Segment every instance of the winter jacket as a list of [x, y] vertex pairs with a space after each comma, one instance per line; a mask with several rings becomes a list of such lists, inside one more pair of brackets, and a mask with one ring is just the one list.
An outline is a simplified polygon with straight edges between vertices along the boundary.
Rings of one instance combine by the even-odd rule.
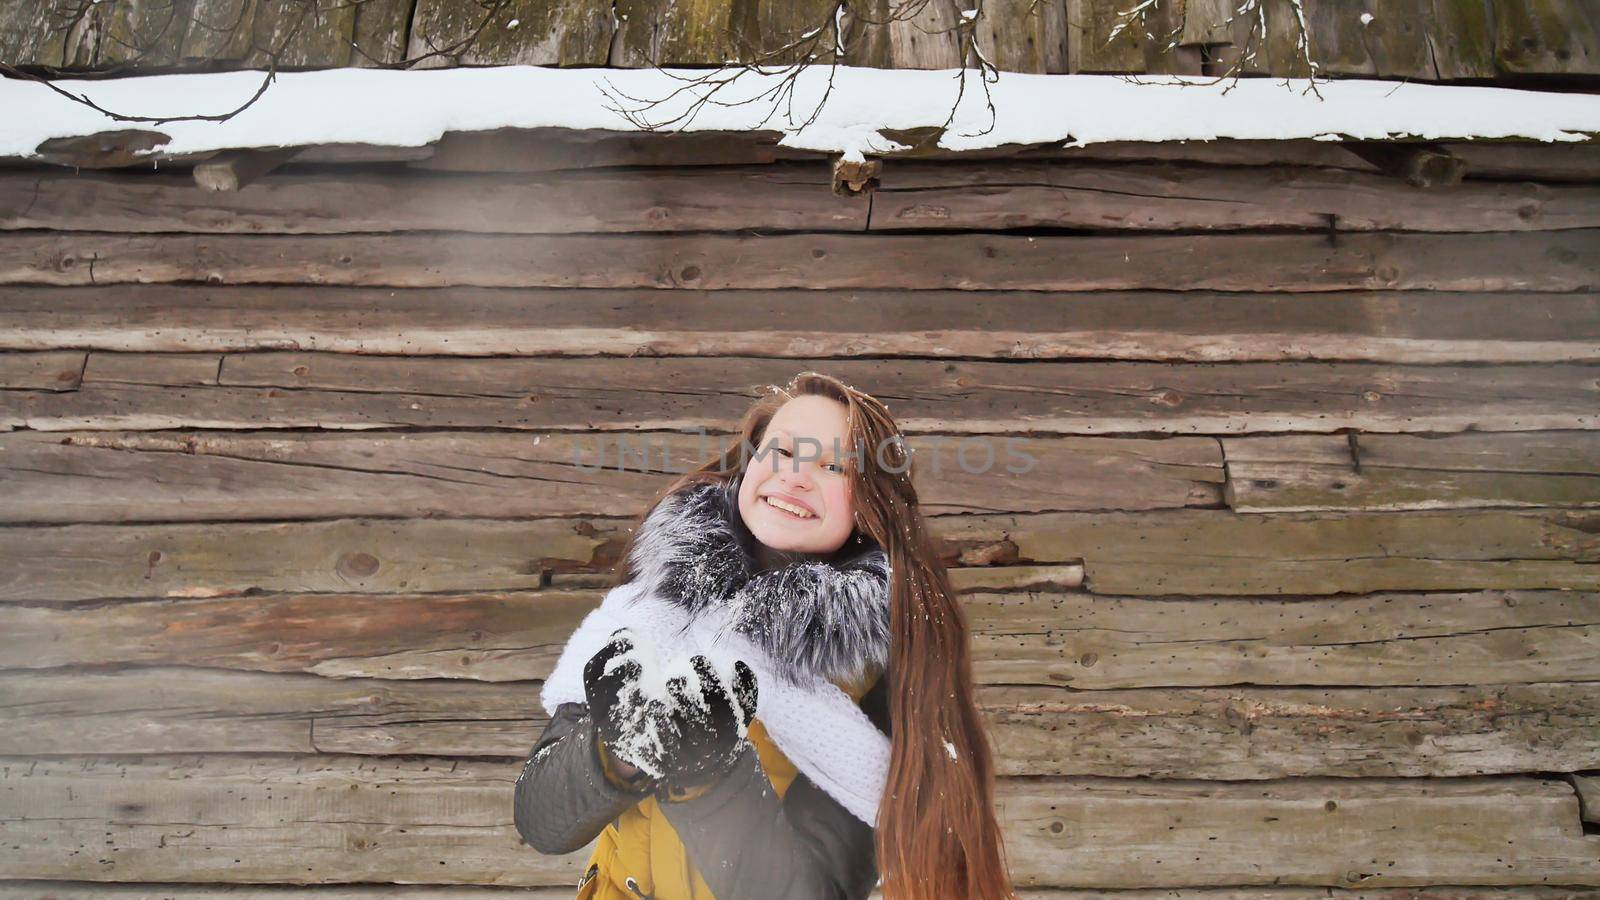
[[[543, 854], [570, 854], [598, 838], [579, 882], [579, 900], [852, 900], [869, 897], [878, 880], [872, 829], [794, 768], [756, 718], [747, 730], [749, 742], [731, 770], [716, 783], [688, 791], [632, 787], [605, 763], [584, 703], [562, 703], [535, 745], [515, 785], [514, 822], [524, 841]], [[886, 675], [859, 683], [837, 682], [885, 736], [890, 733]]]

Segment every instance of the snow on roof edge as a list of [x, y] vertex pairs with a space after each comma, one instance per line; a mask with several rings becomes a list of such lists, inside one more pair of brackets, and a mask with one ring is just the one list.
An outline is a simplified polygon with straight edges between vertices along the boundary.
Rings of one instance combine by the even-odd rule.
[[[785, 85], [782, 74], [746, 72], [723, 84], [695, 113], [691, 106], [708, 91], [692, 81], [718, 70], [619, 70], [507, 66], [420, 70], [333, 69], [279, 74], [258, 101], [228, 121], [120, 122], [30, 81], [0, 79], [0, 157], [34, 158], [41, 142], [127, 128], [158, 130], [170, 137], [151, 154], [176, 155], [228, 149], [349, 143], [404, 147], [430, 145], [449, 132], [545, 127], [636, 132], [643, 130], [619, 109], [670, 131], [784, 131], [781, 145], [857, 158], [907, 149], [879, 132], [947, 126], [937, 146], [954, 151], [1067, 141], [1072, 147], [1110, 141], [1150, 142], [1228, 139], [1516, 139], [1581, 143], [1600, 133], [1600, 95], [1363, 79], [1318, 80], [1313, 94], [1306, 79], [1224, 79], [1150, 75], [1039, 75], [1006, 72], [985, 86], [976, 70], [896, 70], [841, 67], [818, 66], [799, 73], [782, 103], [773, 103]], [[237, 71], [56, 82], [116, 113], [154, 117], [225, 113], [248, 100], [262, 84], [261, 71]]]

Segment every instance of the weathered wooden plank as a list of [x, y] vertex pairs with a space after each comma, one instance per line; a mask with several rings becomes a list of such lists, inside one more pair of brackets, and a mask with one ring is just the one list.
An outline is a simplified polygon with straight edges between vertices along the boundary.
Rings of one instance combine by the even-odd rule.
[[84, 880], [332, 883], [352, 881], [571, 885], [588, 851], [547, 857], [522, 844], [512, 821], [511, 791], [521, 765], [504, 762], [377, 759], [339, 756], [231, 757], [199, 755], [168, 759], [42, 761], [11, 758], [0, 763], [0, 817], [13, 837], [0, 848], [0, 864], [11, 877], [80, 878]]
[[[37, 900], [43, 894], [54, 900], [97, 900], [104, 897], [149, 899], [157, 891], [163, 900], [281, 900], [285, 892], [283, 886], [91, 883], [79, 881], [18, 879], [0, 882], [0, 898], [7, 900]], [[1600, 889], [1558, 888], [1531, 885], [1518, 887], [1492, 886], [1480, 887], [1362, 889], [1363, 900], [1593, 900], [1600, 895]], [[1324, 888], [1261, 888], [1137, 889], [1118, 890], [1120, 900], [1326, 900], [1328, 893]], [[572, 886], [542, 888], [406, 884], [405, 894], [427, 900], [486, 900], [513, 896], [519, 900], [571, 900]], [[366, 900], [393, 897], [397, 887], [385, 884], [355, 884], [347, 885], [294, 885], [294, 894], [316, 900]], [[1105, 891], [1055, 888], [1017, 889], [1017, 900], [1100, 900]], [[881, 890], [876, 889], [868, 896], [874, 900], [882, 900]]]
[[695, 66], [718, 65], [727, 60], [739, 58], [738, 48], [754, 43], [755, 37], [752, 33], [755, 4], [723, 0], [619, 0], [615, 3], [616, 35], [612, 43], [609, 64], [616, 67], [637, 68], [652, 66]]
[[[362, 155], [353, 145], [304, 148], [301, 159], [345, 162], [394, 161], [414, 152], [423, 160], [436, 149], [434, 159], [412, 163], [417, 168], [480, 172], [530, 172], [628, 165], [667, 166], [746, 165], [782, 160], [822, 162], [827, 157], [814, 151], [775, 146], [779, 132], [621, 132], [539, 128], [446, 133], [437, 143], [421, 148], [379, 147]], [[995, 159], [1103, 161], [1160, 161], [1214, 165], [1278, 165], [1315, 166], [1369, 172], [1375, 168], [1331, 142], [1306, 140], [1218, 140], [1209, 141], [1105, 142], [1066, 149], [1060, 141], [1029, 145], [1010, 145], [973, 151], [946, 151], [922, 146], [909, 155], [968, 161]], [[1577, 181], [1600, 181], [1600, 146], [1512, 140], [1448, 141], [1440, 145], [1470, 163], [1468, 177]], [[100, 166], [187, 165], [213, 152], [170, 155], [158, 152], [104, 162]], [[45, 158], [46, 162], [78, 166], [77, 159]], [[19, 164], [32, 167], [42, 160], [30, 159]], [[890, 158], [909, 154], [885, 153]]]
[[1501, 72], [1521, 74], [1600, 74], [1600, 39], [1593, 11], [1584, 0], [1492, 0], [1495, 35], [1495, 61]]
[[[988, 593], [973, 575], [1009, 569], [952, 569], [972, 621], [975, 669], [981, 682], [1066, 685], [1086, 691], [1162, 686], [1275, 685], [1441, 685], [1593, 679], [1596, 668], [1592, 594], [1524, 591], [1456, 594], [1383, 594], [1368, 598], [1296, 599], [1291, 622], [1277, 600], [1217, 598], [1172, 606], [1178, 601], [1052, 593]], [[339, 677], [468, 677], [491, 681], [545, 676], [575, 619], [599, 602], [602, 588], [589, 595], [558, 592], [531, 596], [374, 598], [352, 595], [203, 599], [155, 606], [57, 610], [10, 606], [2, 614], [19, 639], [18, 653], [4, 656], [7, 667], [117, 662], [209, 665], [267, 671], [302, 671]], [[319, 632], [285, 641], [283, 628], [302, 629], [333, 614], [328, 609], [355, 616], [348, 638]], [[482, 647], [483, 634], [496, 635], [493, 645]], [[528, 603], [537, 603], [538, 617], [527, 616]]]
[[983, 0], [980, 13], [974, 23], [976, 44], [984, 58], [1000, 70], [1045, 74], [1067, 72], [1067, 0]]
[[[312, 759], [230, 755], [125, 759], [4, 759], [0, 817], [33, 813], [0, 850], [0, 862], [12, 877], [167, 881], [420, 882], [546, 884], [562, 883], [586, 856], [544, 857], [519, 845], [508, 798], [520, 762], [397, 760], [329, 755]], [[995, 797], [1014, 878], [1022, 884], [1096, 887], [1242, 885], [1596, 884], [1600, 879], [1595, 837], [1581, 834], [1574, 789], [1563, 781], [1508, 777], [1461, 780], [1301, 779], [1241, 785], [1081, 777], [1067, 779], [1001, 780]]]
[[[1357, 514], [1238, 514], [1214, 509], [1135, 513], [1049, 513], [1024, 516], [936, 516], [930, 521], [960, 585], [983, 582], [973, 574], [1015, 572], [989, 583], [993, 589], [1037, 588], [1071, 573], [1063, 568], [1083, 564], [1088, 589], [1101, 595], [1315, 595], [1425, 590], [1440, 591], [1524, 589], [1600, 590], [1600, 539], [1594, 511], [1471, 510]], [[539, 589], [549, 574], [610, 572], [623, 528], [631, 527], [635, 509], [626, 520], [583, 518], [572, 520], [396, 519], [258, 524], [94, 525], [0, 529], [8, 566], [0, 570], [0, 600], [55, 601], [105, 598], [233, 596], [251, 591], [373, 593]]]
[[1222, 439], [1229, 472], [1227, 491], [1229, 507], [1242, 512], [1336, 509], [1394, 510], [1496, 506], [1600, 506], [1600, 432], [1470, 433], [1438, 436], [1405, 435], [1269, 436]]
[[[1512, 885], [1526, 882], [1590, 884], [1600, 877], [1599, 836], [1581, 834], [1572, 786], [1555, 779], [1386, 780], [1317, 778], [1235, 786], [1189, 782], [1073, 780], [1059, 789], [1051, 782], [1002, 781], [997, 793], [1013, 872], [1022, 884], [1117, 885], [1314, 883], [1341, 887], [1439, 883]], [[1123, 802], [1139, 803], [1144, 813], [1133, 820], [1115, 813]]]
[[1223, 0], [1188, 0], [1183, 4], [1182, 29], [1178, 36], [1181, 45], [1208, 45], [1230, 42], [1231, 36], [1228, 27], [1228, 20], [1231, 15], [1232, 4]]
[[[0, 436], [0, 475], [7, 497], [0, 522], [168, 521], [336, 518], [346, 516], [551, 516], [620, 513], [643, 507], [658, 491], [663, 473], [689, 471], [733, 439], [729, 436], [654, 433], [627, 435], [465, 433], [379, 434], [82, 433], [70, 435], [21, 432]], [[1221, 505], [1222, 455], [1214, 439], [1019, 438], [993, 439], [931, 434], [906, 440], [922, 476], [919, 494], [925, 513], [1026, 512], [1067, 509], [1146, 509]], [[1028, 479], [995, 476], [1026, 468]]]
[[[1058, 688], [982, 687], [978, 699], [995, 744], [997, 772], [1006, 775], [1071, 775], [1258, 780], [1286, 777], [1436, 777], [1582, 769], [1600, 762], [1600, 685], [1592, 683], [1484, 687], [1357, 689], [1155, 689], [1097, 692], [1091, 696]], [[524, 753], [548, 722], [536, 700], [537, 684], [342, 679], [159, 667], [108, 673], [0, 673], [7, 708], [0, 710], [0, 753], [74, 755], [194, 752], [257, 752], [514, 757]]]
[[218, 385], [223, 355], [212, 353], [158, 353], [137, 355], [91, 354], [93, 375], [87, 375], [91, 365], [87, 361], [84, 367], [88, 380], [113, 384], [142, 384], [154, 382], [173, 387]]
[[181, 57], [187, 60], [242, 60], [252, 49], [253, 26], [258, 0], [193, 0], [189, 25], [180, 49]]
[[1440, 145], [1468, 165], [1467, 178], [1497, 178], [1551, 181], [1589, 182], [1600, 180], [1600, 144], [1566, 144], [1540, 149], [1530, 145], [1486, 141], [1474, 143], [1444, 143]]
[[120, 2], [95, 4], [88, 15], [99, 18], [93, 60], [81, 60], [79, 64], [99, 67], [130, 66], [156, 68], [174, 65], [179, 61], [181, 46], [190, 26], [194, 0], [120, 0]]
[[[0, 173], [0, 228], [150, 233], [327, 234], [421, 230], [516, 234], [738, 230], [859, 231], [867, 228], [868, 199], [833, 195], [826, 166], [819, 162], [757, 167], [662, 169], [644, 172], [588, 172], [535, 179], [498, 177], [404, 178], [372, 173], [275, 175], [251, 189], [216, 197], [180, 175]], [[1600, 227], [1600, 186], [1473, 181], [1428, 191], [1409, 190], [1390, 177], [1342, 170], [1286, 167], [1263, 170], [1171, 164], [1065, 165], [1055, 162], [965, 164], [908, 162], [890, 165], [870, 203], [874, 230], [1002, 229], [1032, 227], [1090, 228], [1102, 230], [1228, 230], [1282, 228], [1351, 231], [1511, 232]]]
[[27, 65], [60, 67], [64, 65], [67, 36], [54, 5], [33, 0], [0, 0], [0, 59], [14, 65], [23, 66]]
[[[287, 890], [283, 885], [149, 884], [92, 883], [79, 881], [18, 879], [0, 882], [0, 898], [7, 900], [38, 900], [43, 896], [56, 900], [99, 900], [104, 897], [149, 900], [155, 893], [166, 900], [282, 900]], [[510, 896], [518, 900], [572, 900], [572, 884], [555, 887], [513, 887], [428, 885], [404, 884], [405, 895], [430, 900], [490, 900]], [[319, 900], [371, 900], [375, 898], [391, 898], [401, 889], [389, 884], [365, 884], [314, 886], [293, 885], [294, 895]], [[1505, 896], [1491, 897], [1485, 892], [1453, 892], [1449, 900], [1523, 900], [1502, 890]], [[1018, 892], [1019, 900], [1068, 900], [1060, 891]], [[1282, 900], [1315, 900], [1306, 888], [1299, 894], [1282, 893]], [[1560, 900], [1593, 900], [1580, 891], [1562, 893]], [[1557, 900], [1553, 892], [1528, 895], [1527, 900]], [[1251, 900], [1278, 900], [1273, 896], [1255, 897]], [[1398, 895], [1384, 900], [1404, 900]], [[1178, 891], [1173, 893], [1174, 900], [1180, 900]], [[578, 880], [575, 867], [572, 882]], [[1407, 898], [1416, 893], [1407, 889]], [[1245, 900], [1242, 895], [1230, 900]]]
[[88, 353], [74, 350], [52, 350], [35, 353], [0, 354], [0, 390], [71, 391], [79, 388]]
[[[1301, 0], [1300, 5], [1306, 20], [1311, 57], [1318, 63], [1318, 75], [1374, 77], [1380, 73], [1373, 56], [1384, 52], [1385, 44], [1394, 40], [1399, 30], [1415, 35], [1422, 23], [1415, 22], [1408, 25], [1398, 20], [1410, 11], [1402, 8], [1403, 3], [1429, 2], [1426, 0], [1377, 0], [1359, 3]], [[1409, 76], [1431, 80], [1435, 75], [1430, 60], [1426, 75], [1413, 70]], [[1370, 6], [1367, 20], [1363, 21], [1360, 10]], [[1278, 9], [1269, 5], [1269, 16]]]
[[0, 570], [5, 599], [57, 600], [126, 597], [208, 597], [238, 595], [252, 590], [375, 593], [458, 590], [522, 590], [540, 588], [550, 572], [609, 570], [621, 538], [617, 529], [632, 525], [601, 519], [498, 522], [491, 528], [485, 520], [390, 519], [230, 526], [198, 525], [112, 527], [80, 526], [52, 529], [0, 529], [9, 564]]
[[[1307, 59], [1308, 47], [1301, 44], [1310, 38], [1300, 24], [1300, 15], [1310, 4], [1309, 0], [1260, 0], [1249, 5], [1239, 4], [1230, 24], [1232, 40], [1216, 48], [1214, 71], [1208, 68], [1208, 74], [1225, 75], [1270, 75], [1281, 77], [1306, 78], [1313, 73]], [[1350, 5], [1333, 0], [1332, 10], [1351, 10]], [[1317, 62], [1313, 52], [1310, 61]]]
[[[678, 430], [732, 432], [755, 393], [806, 368], [826, 370], [893, 403], [898, 424], [908, 433], [1001, 434], [1024, 432], [1058, 434], [1317, 432], [1348, 428], [1379, 432], [1588, 429], [1600, 422], [1600, 385], [1591, 366], [1398, 366], [1362, 363], [1268, 363], [1226, 364], [1035, 361], [1025, 366], [996, 362], [897, 360], [834, 360], [702, 359], [388, 358], [350, 354], [261, 353], [228, 355], [218, 371], [212, 354], [89, 354], [80, 390], [70, 392], [0, 391], [0, 425], [50, 431], [193, 427], [366, 429], [404, 425], [600, 431]], [[1007, 460], [1003, 447], [995, 447], [997, 467]]]
[[251, 45], [242, 62], [244, 67], [265, 68], [274, 63], [283, 68], [335, 68], [345, 66], [351, 58], [358, 3], [290, 3], [250, 0], [255, 8], [251, 28]]
[[607, 63], [613, 32], [612, 3], [601, 0], [574, 2], [559, 0], [513, 0], [505, 3], [485, 4], [468, 0], [417, 0], [410, 28], [409, 58], [417, 59], [440, 52], [420, 67], [464, 65], [552, 65], [603, 66]]
[[1582, 809], [1583, 822], [1600, 824], [1600, 776], [1579, 774], [1572, 776], [1574, 784], [1578, 792]]
[[[1081, 147], [1029, 146], [1002, 155], [1022, 160], [1051, 159], [1079, 161], [1158, 161], [1187, 164], [1237, 166], [1308, 166], [1367, 172], [1377, 171], [1375, 167], [1345, 150], [1342, 144], [1325, 141], [1301, 140], [1217, 140], [1213, 141], [1103, 142]], [[1441, 142], [1439, 146], [1469, 163], [1468, 177], [1572, 181], [1600, 181], [1600, 145], [1482, 140]], [[1435, 0], [1469, 7], [1489, 0]]]
[[349, 65], [356, 67], [369, 67], [396, 63], [406, 58], [408, 50], [407, 42], [415, 0], [363, 0], [355, 10], [354, 39]]
[[1414, 689], [1232, 689], [1071, 692], [1058, 688], [988, 688], [979, 695], [995, 747], [997, 772], [1004, 775], [1096, 775], [1243, 780], [1304, 776], [1379, 777], [1397, 776], [1436, 777], [1534, 771], [1567, 771], [1600, 761], [1600, 712], [1595, 712], [1600, 686], [1590, 685], [1533, 685]]
[[1441, 30], [1442, 22], [1434, 18], [1435, 0], [1373, 0], [1373, 18], [1363, 22], [1358, 12], [1343, 4], [1317, 4], [1343, 10], [1341, 33], [1354, 35], [1364, 43], [1373, 62], [1376, 75], [1383, 78], [1415, 80], [1438, 80], [1442, 77], [1433, 54], [1433, 34]]
[[835, 59], [834, 17], [837, 6], [836, 0], [785, 0], [785, 2], [759, 2], [754, 4], [754, 28], [748, 37], [749, 45], [737, 47], [736, 59], [746, 63], [773, 66], [787, 66], [808, 61], [830, 65]]
[[0, 173], [0, 229], [40, 229], [130, 232], [189, 232], [249, 234], [339, 234], [349, 232], [450, 231], [509, 233], [762, 230], [865, 231], [870, 201], [832, 195], [825, 164], [729, 169], [663, 169], [653, 174], [571, 173], [545, 178], [391, 176], [368, 172], [334, 175], [277, 174], [244, 190], [213, 194], [181, 175], [88, 176]]
[[[53, 138], [41, 142], [36, 149], [40, 161], [52, 164], [94, 169], [154, 165], [159, 158], [148, 153], [153, 148], [167, 144], [171, 139], [166, 133], [145, 128], [124, 128], [75, 137]], [[200, 158], [208, 158], [212, 153], [199, 154]]]
[[1494, 31], [1491, 16], [1492, 0], [1433, 0], [1428, 31], [1429, 47], [1439, 76], [1442, 80], [1495, 78], [1497, 72], [1494, 51]]
[[[622, 166], [709, 166], [767, 164], [777, 159], [780, 131], [726, 132], [612, 132], [593, 130], [545, 128], [541, 129], [500, 129], [476, 132], [449, 132], [433, 145], [434, 153], [427, 159], [413, 164], [413, 168], [469, 172], [532, 172]], [[808, 158], [821, 159], [813, 153]]]
[[1594, 591], [1600, 584], [1600, 516], [1591, 511], [1444, 511], [1355, 514], [1240, 514], [1197, 510], [1142, 514], [1042, 514], [1025, 518], [954, 517], [941, 520], [943, 537], [974, 552], [981, 547], [1009, 548], [1013, 560], [1033, 562], [1084, 561], [1086, 588], [1098, 594], [1326, 594], [1386, 591], [1546, 588]]
[[472, 682], [335, 679], [306, 675], [276, 675], [159, 667], [112, 673], [36, 673], [0, 674], [7, 705], [0, 713], [7, 735], [0, 739], [0, 752], [19, 754], [217, 753], [221, 752], [403, 754], [504, 757], [525, 754], [548, 722], [538, 703], [535, 681], [492, 685]]
[[905, 162], [888, 165], [873, 199], [873, 229], [997, 229], [1031, 227], [1091, 228], [1105, 230], [1220, 230], [1273, 228], [1336, 229], [1340, 231], [1514, 231], [1593, 227], [1600, 219], [1600, 187], [1556, 186], [1525, 182], [1472, 182], [1426, 191], [1411, 190], [1391, 177], [1343, 170], [1294, 167], [1225, 169], [1167, 164], [1077, 165], [996, 162], [980, 165]]
[[1400, 143], [1362, 140], [1343, 142], [1346, 149], [1372, 163], [1385, 173], [1414, 187], [1433, 189], [1458, 185], [1466, 175], [1466, 163], [1434, 144], [1425, 142]]
[[[1142, 236], [858, 235], [463, 235], [446, 242], [424, 234], [352, 235], [333, 241], [301, 236], [209, 235], [132, 236], [94, 232], [18, 234], [0, 244], [0, 284], [99, 284], [167, 282], [325, 284], [407, 287], [778, 288], [849, 288], [1003, 290], [1159, 290], [1300, 291], [1371, 289], [1576, 291], [1600, 289], [1600, 228], [1552, 232], [1471, 234], [1362, 233], [1329, 239], [1313, 234], [1157, 235]], [[1271, 270], [1260, 266], [1260, 259], [1276, 260]]]
[[[1468, 593], [1380, 594], [1362, 597], [1273, 599], [1247, 598], [1150, 599], [1071, 593], [970, 593], [963, 599], [973, 626], [973, 658], [980, 680], [996, 683], [1064, 685], [1083, 692], [1162, 686], [1210, 687], [1240, 684], [1302, 686], [1506, 684], [1593, 678], [1600, 663], [1595, 651], [1600, 634], [1593, 604], [1600, 595], [1561, 591], [1493, 591]], [[43, 632], [28, 627], [27, 633], [56, 640], [64, 624]]]
[[204, 192], [236, 192], [294, 158], [298, 152], [298, 148], [277, 148], [269, 150], [250, 150], [228, 151], [194, 166], [192, 171], [194, 184]]
[[470, 679], [489, 683], [547, 678], [568, 638], [584, 617], [598, 605], [606, 587], [575, 590], [552, 589], [494, 594], [338, 593], [265, 594], [67, 607], [0, 605], [0, 617], [10, 638], [0, 645], [0, 668], [14, 669], [106, 664], [190, 665], [264, 673], [308, 673], [338, 679]]
[[[1161, 687], [1211, 688], [1244, 684], [1282, 687], [1429, 686], [1600, 681], [1600, 625], [1593, 607], [1600, 595], [1566, 591], [1382, 594], [1366, 597], [1153, 599], [1039, 591], [1010, 592], [963, 584], [963, 603], [970, 621], [975, 678], [981, 683], [1053, 686], [1096, 692]], [[68, 607], [0, 605], [0, 621], [11, 640], [0, 646], [0, 668], [21, 669], [107, 664], [190, 665], [246, 671], [389, 679], [470, 679], [493, 682], [547, 678], [567, 637], [608, 588], [485, 594], [262, 594]], [[1007, 570], [951, 569], [959, 584], [975, 572]]]
[[[906, 69], [958, 69], [966, 62], [963, 35], [957, 30], [964, 4], [949, 0], [859, 0], [847, 5], [845, 16], [845, 63], [855, 66]], [[973, 89], [981, 90], [974, 71], [971, 75]]]
[[811, 315], [811, 303], [797, 305], [793, 293], [738, 291], [407, 289], [126, 285], [114, 288], [0, 287], [0, 350], [42, 351], [64, 346], [131, 352], [242, 351], [297, 349], [338, 353], [451, 356], [540, 355], [585, 356], [919, 356], [1040, 360], [1074, 358], [1232, 362], [1313, 359], [1416, 363], [1600, 362], [1600, 293], [1335, 292], [1300, 294], [1244, 294], [1205, 292], [1049, 292], [845, 291], [808, 295], [828, 316]]
[[1154, 4], [1149, 8], [1146, 26], [1127, 24], [1113, 36], [1112, 32], [1125, 21], [1118, 15], [1133, 5], [1101, 0], [1065, 0], [1067, 24], [1067, 72], [1072, 73], [1141, 73], [1149, 71], [1149, 62], [1160, 54], [1160, 49], [1178, 37], [1170, 34], [1181, 21], [1182, 12], [1171, 8], [1173, 4]]
[[[283, 887], [270, 885], [151, 885], [20, 879], [0, 882], [0, 898], [7, 900], [37, 900], [43, 891], [53, 900], [92, 900], [103, 897], [148, 899], [157, 889], [164, 900], [208, 900], [225, 897], [231, 900], [282, 900]], [[1367, 900], [1591, 900], [1600, 895], [1600, 889], [1529, 886], [1515, 887], [1492, 886], [1478, 887], [1365, 889], [1360, 894]], [[1118, 897], [1127, 900], [1325, 900], [1328, 890], [1316, 888], [1210, 888], [1192, 889], [1170, 888], [1157, 890], [1120, 890]], [[487, 900], [514, 895], [519, 900], [571, 900], [572, 886], [543, 888], [406, 884], [405, 894], [431, 900]], [[394, 885], [354, 884], [317, 886], [295, 885], [295, 894], [315, 900], [362, 900], [394, 896]], [[1103, 891], [1054, 888], [1017, 889], [1018, 900], [1095, 900], [1105, 895]], [[874, 900], [882, 900], [881, 890], [876, 889], [868, 896]]]

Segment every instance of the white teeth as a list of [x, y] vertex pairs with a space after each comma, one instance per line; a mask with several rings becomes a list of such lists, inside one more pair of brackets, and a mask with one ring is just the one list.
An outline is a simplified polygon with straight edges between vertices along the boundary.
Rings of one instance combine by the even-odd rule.
[[812, 514], [803, 509], [773, 497], [768, 496], [764, 498], [768, 504], [772, 505], [778, 508], [806, 518], [812, 517]]

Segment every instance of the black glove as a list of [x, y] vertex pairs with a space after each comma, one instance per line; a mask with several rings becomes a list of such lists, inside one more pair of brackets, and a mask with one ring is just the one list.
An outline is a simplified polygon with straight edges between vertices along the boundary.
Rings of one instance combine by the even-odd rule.
[[671, 787], [694, 787], [717, 780], [731, 768], [747, 741], [745, 733], [756, 712], [758, 695], [756, 675], [743, 661], [735, 661], [731, 693], [705, 656], [697, 655], [691, 658], [693, 676], [675, 676], [667, 680], [668, 701], [665, 720], [659, 730], [662, 737], [662, 779]]
[[[614, 631], [610, 641], [584, 665], [584, 683], [586, 699], [596, 737], [614, 757], [637, 767], [653, 778], [662, 774], [663, 746], [655, 724], [665, 717], [665, 703], [659, 698], [647, 698], [639, 685], [644, 668], [635, 656], [639, 648], [627, 628]], [[616, 657], [623, 657], [607, 672], [607, 665]]]

